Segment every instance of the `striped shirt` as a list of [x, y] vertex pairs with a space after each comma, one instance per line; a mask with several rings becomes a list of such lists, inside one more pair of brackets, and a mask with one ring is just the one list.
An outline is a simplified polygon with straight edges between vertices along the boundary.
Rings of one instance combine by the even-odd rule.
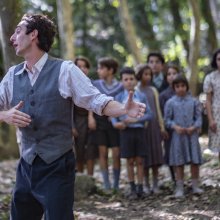
[[[113, 100], [113, 98], [100, 93], [98, 89], [93, 86], [89, 78], [85, 76], [85, 74], [71, 61], [63, 61], [62, 66], [61, 64], [59, 79], [58, 83], [58, 87], [60, 94], [63, 98], [72, 98], [73, 102], [80, 107], [93, 111], [101, 116], [104, 108], [110, 100]], [[9, 70], [3, 79], [0, 84], [0, 110], [7, 110], [11, 108], [10, 104], [12, 99], [13, 93], [14, 71], [16, 66], [12, 66]], [[24, 62], [24, 68], [15, 74], [17, 75], [22, 74], [26, 70], [32, 86], [34, 85], [40, 73], [48, 58], [48, 54], [46, 52], [33, 67], [31, 71], [27, 68], [27, 64], [28, 63]]]

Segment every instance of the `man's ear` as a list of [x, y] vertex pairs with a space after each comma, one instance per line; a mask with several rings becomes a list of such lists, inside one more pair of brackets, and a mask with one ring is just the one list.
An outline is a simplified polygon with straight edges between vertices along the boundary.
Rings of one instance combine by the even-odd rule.
[[38, 30], [34, 29], [31, 33], [32, 40], [37, 39], [38, 35]]

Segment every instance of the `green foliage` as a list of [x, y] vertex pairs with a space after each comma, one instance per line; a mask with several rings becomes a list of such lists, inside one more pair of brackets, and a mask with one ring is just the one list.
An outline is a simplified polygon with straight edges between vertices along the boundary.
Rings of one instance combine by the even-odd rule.
[[9, 218], [9, 207], [11, 199], [11, 195], [3, 195], [5, 196], [0, 196], [0, 219], [3, 220], [8, 220]]

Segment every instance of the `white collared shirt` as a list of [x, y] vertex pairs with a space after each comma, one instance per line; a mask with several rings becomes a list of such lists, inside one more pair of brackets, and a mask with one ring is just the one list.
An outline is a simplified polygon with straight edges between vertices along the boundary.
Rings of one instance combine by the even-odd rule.
[[[113, 98], [100, 93], [99, 90], [92, 85], [90, 79], [71, 61], [63, 61], [62, 66], [61, 64], [59, 79], [58, 84], [58, 88], [61, 96], [65, 99], [71, 97], [74, 103], [80, 107], [93, 111], [101, 116], [103, 109], [110, 100], [113, 100]], [[10, 104], [12, 100], [13, 95], [13, 91], [14, 71], [16, 66], [12, 66], [9, 70], [3, 79], [0, 84], [0, 110], [7, 110], [11, 108]], [[26, 70], [32, 86], [33, 86], [37, 79], [40, 73], [48, 58], [48, 54], [46, 52], [32, 68], [31, 72], [27, 67], [25, 62], [24, 68], [16, 73], [17, 76], [22, 73]]]

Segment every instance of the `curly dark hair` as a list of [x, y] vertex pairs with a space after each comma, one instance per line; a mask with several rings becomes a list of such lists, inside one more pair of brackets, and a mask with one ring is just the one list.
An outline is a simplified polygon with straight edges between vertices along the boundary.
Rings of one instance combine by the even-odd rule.
[[28, 34], [35, 30], [39, 31], [38, 32], [38, 42], [39, 40], [38, 46], [40, 49], [48, 53], [53, 43], [54, 38], [56, 33], [56, 27], [53, 21], [49, 19], [46, 15], [36, 14], [25, 14], [22, 18], [22, 20], [27, 22], [26, 28], [27, 28], [26, 34]]

